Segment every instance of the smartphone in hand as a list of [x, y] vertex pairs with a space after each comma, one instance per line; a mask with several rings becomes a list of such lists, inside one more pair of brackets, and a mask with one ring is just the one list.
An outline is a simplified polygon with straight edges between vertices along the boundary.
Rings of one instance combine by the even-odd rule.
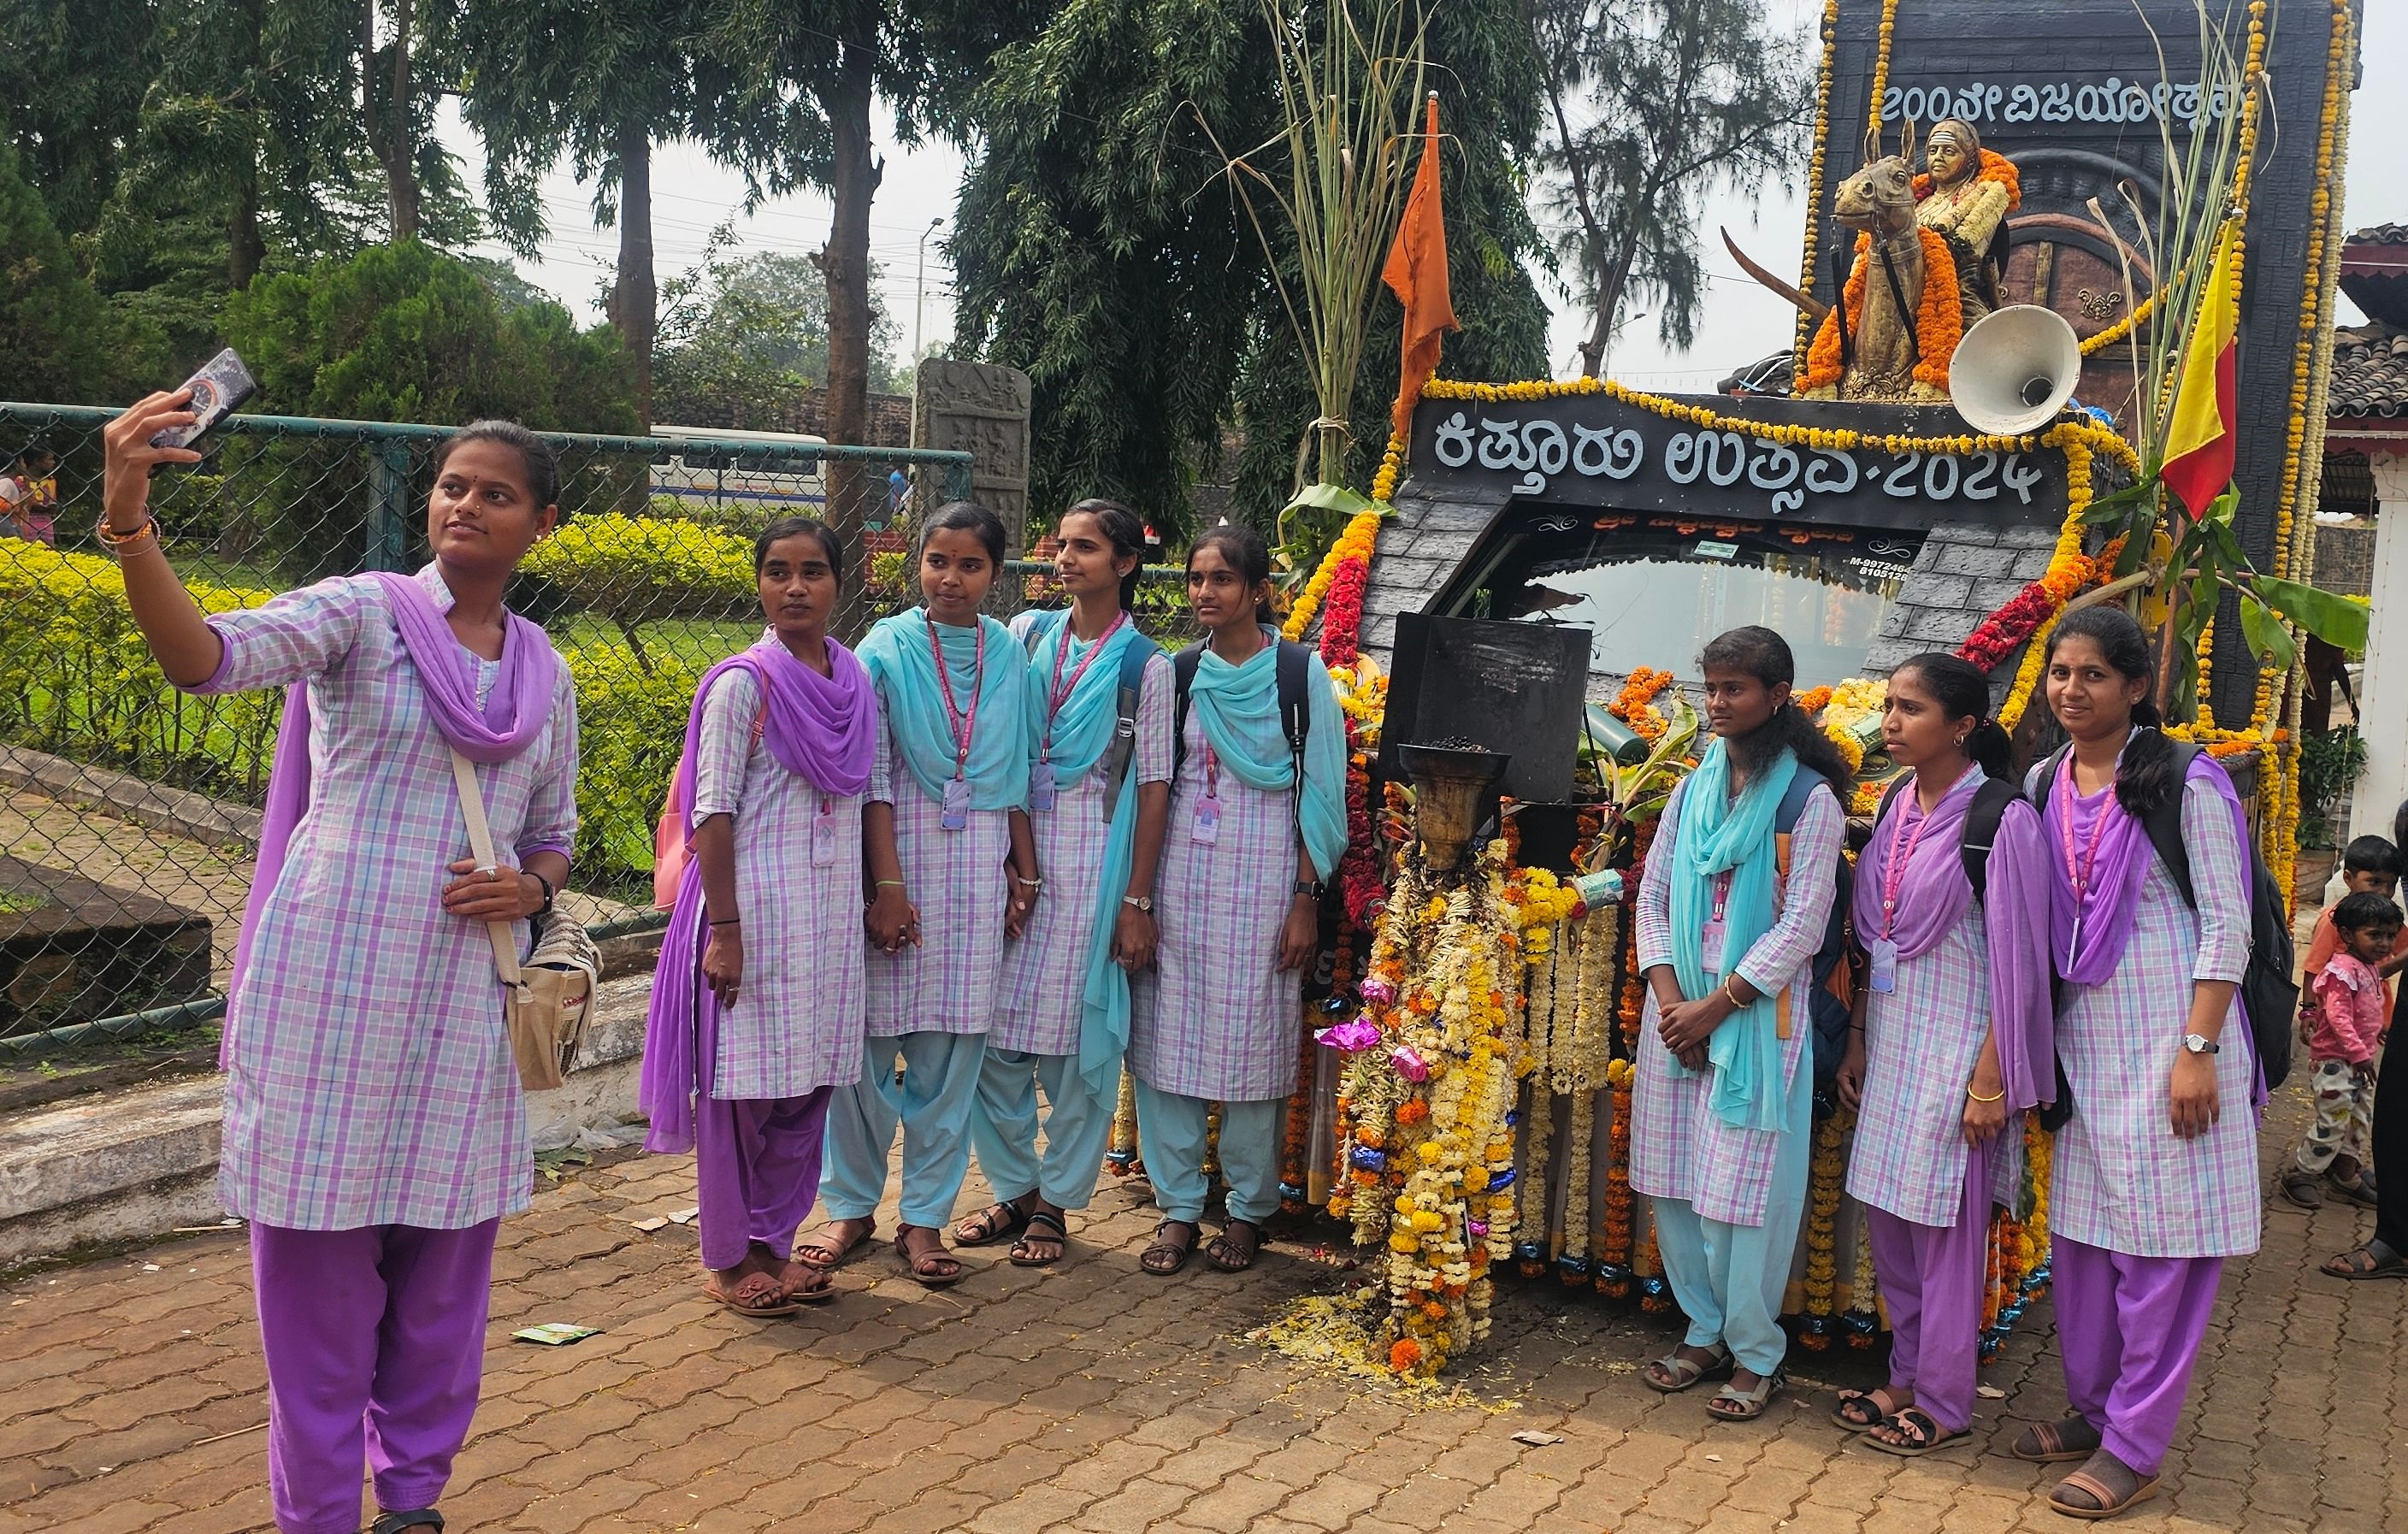
[[257, 393], [256, 382], [236, 352], [228, 347], [208, 361], [180, 386], [193, 394], [188, 407], [197, 418], [189, 425], [171, 427], [153, 435], [151, 445], [155, 447], [188, 447]]

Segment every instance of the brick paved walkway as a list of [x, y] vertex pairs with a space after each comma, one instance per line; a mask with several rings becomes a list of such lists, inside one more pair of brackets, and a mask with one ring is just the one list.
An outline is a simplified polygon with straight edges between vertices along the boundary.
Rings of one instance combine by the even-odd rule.
[[[1908, 1462], [1846, 1444], [1826, 1419], [1835, 1384], [1874, 1383], [1870, 1353], [1796, 1354], [1803, 1386], [1755, 1427], [1706, 1423], [1698, 1398], [1660, 1398], [1640, 1386], [1634, 1365], [1667, 1346], [1672, 1324], [1533, 1285], [1508, 1292], [1491, 1351], [1467, 1379], [1484, 1403], [1414, 1410], [1383, 1387], [1326, 1378], [1240, 1340], [1290, 1295], [1328, 1286], [1336, 1276], [1295, 1243], [1273, 1245], [1254, 1273], [1230, 1279], [1197, 1264], [1169, 1283], [1140, 1275], [1134, 1259], [1153, 1222], [1136, 1186], [1108, 1183], [1062, 1269], [1039, 1274], [971, 1253], [972, 1275], [950, 1292], [920, 1291], [884, 1253], [845, 1269], [835, 1303], [793, 1320], [753, 1323], [723, 1312], [698, 1295], [691, 1229], [638, 1232], [631, 1220], [692, 1204], [687, 1161], [627, 1159], [547, 1189], [504, 1233], [483, 1405], [445, 1506], [455, 1530], [1015, 1531], [1162, 1529], [1503, 1534], [1523, 1529], [1901, 1534], [2073, 1527], [2043, 1506], [2049, 1476], [2001, 1453], [2018, 1421], [2057, 1416], [2064, 1403], [2044, 1304], [1985, 1381], [2004, 1389], [1969, 1446]], [[262, 1380], [239, 1234], [188, 1239], [0, 1288], [0, 1534], [219, 1534], [265, 1527]], [[2308, 1217], [2278, 1205], [2261, 1254], [2232, 1269], [2161, 1497], [2117, 1527], [2186, 1531], [2408, 1528], [2407, 1284], [2339, 1284], [2313, 1271], [2368, 1219], [2344, 1207]], [[509, 1341], [513, 1326], [567, 1319], [608, 1328], [579, 1345], [551, 1350]], [[2295, 1088], [2267, 1136], [2269, 1159], [2302, 1110]], [[1542, 1448], [1512, 1440], [1525, 1427], [1562, 1436]]]

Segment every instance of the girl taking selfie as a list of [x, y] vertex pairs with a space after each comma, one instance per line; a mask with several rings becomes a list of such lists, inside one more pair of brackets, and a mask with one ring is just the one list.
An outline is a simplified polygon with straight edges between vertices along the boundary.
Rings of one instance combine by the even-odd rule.
[[[194, 421], [183, 392], [149, 395], [106, 428], [106, 508], [99, 534], [120, 560], [131, 613], [169, 681], [196, 694], [288, 688], [258, 857], [231, 985], [222, 1057], [227, 1075], [219, 1194], [227, 1211], [248, 1220], [269, 1395], [268, 1449], [273, 1512], [285, 1534], [337, 1534], [358, 1527], [363, 1459], [372, 1472], [381, 1533], [441, 1522], [433, 1511], [477, 1406], [496, 1225], [529, 1205], [533, 1163], [488, 922], [513, 923], [523, 953], [527, 920], [551, 910], [576, 833], [577, 715], [569, 676], [541, 629], [502, 605], [516, 563], [557, 521], [558, 469], [551, 448], [514, 423], [477, 423], [437, 448], [424, 531], [433, 560], [415, 573], [334, 578], [251, 609], [204, 617], [163, 555], [147, 504], [151, 470], [200, 460], [191, 449], [153, 447], [153, 435]], [[476, 867], [450, 762], [454, 750], [470, 761], [503, 867]]]

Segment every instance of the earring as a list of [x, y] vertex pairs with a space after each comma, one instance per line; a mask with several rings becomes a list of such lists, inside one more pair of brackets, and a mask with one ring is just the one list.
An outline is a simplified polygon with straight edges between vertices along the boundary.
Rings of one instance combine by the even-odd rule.
[[1956, 744], [1958, 749], [1963, 749], [1967, 742], [1968, 737], [1961, 735], [1956, 738]]

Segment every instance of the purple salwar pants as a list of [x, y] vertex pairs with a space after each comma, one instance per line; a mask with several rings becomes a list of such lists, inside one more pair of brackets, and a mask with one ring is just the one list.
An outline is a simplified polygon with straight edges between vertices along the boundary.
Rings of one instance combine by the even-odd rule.
[[703, 1261], [710, 1269], [730, 1269], [742, 1262], [752, 1243], [760, 1242], [781, 1263], [789, 1258], [796, 1232], [814, 1206], [820, 1183], [826, 1115], [834, 1088], [824, 1086], [802, 1096], [776, 1099], [727, 1100], [701, 1097], [695, 1103], [695, 1140], [699, 1236]]
[[1891, 1326], [1889, 1385], [1893, 1391], [1913, 1390], [1915, 1404], [1947, 1433], [1964, 1433], [1971, 1425], [1987, 1268], [1994, 1142], [1970, 1151], [1956, 1224], [1942, 1228], [1919, 1225], [1868, 1206], [1864, 1212], [1875, 1269]]
[[281, 1534], [350, 1534], [360, 1527], [363, 1461], [372, 1470], [377, 1502], [386, 1512], [432, 1508], [447, 1484], [478, 1403], [497, 1219], [465, 1228], [443, 1230], [392, 1225], [324, 1232], [253, 1225], [251, 1233], [256, 1299], [268, 1381], [270, 1490], [274, 1514]]
[[2157, 1475], [2179, 1421], [2191, 1373], [2215, 1301], [2223, 1257], [2136, 1257], [2058, 1237], [2052, 1245], [2053, 1298], [2071, 1407], [2100, 1431], [2104, 1448], [2143, 1478]]

